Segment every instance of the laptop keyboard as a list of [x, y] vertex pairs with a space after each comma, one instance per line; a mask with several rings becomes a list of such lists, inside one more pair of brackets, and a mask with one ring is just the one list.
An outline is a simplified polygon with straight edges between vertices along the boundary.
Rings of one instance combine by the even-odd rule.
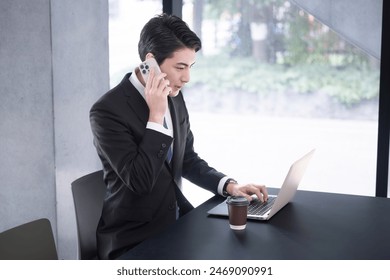
[[261, 202], [261, 201], [256, 199], [252, 200], [249, 206], [248, 207], [248, 215], [260, 215], [260, 216], [264, 214], [271, 209], [272, 205], [273, 205], [276, 198], [277, 197], [271, 196], [270, 195], [267, 202]]

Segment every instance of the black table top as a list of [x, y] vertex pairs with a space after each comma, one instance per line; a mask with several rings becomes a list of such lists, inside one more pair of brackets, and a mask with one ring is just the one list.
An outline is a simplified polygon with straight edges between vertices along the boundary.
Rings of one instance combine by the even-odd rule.
[[[305, 260], [310, 259], [316, 260], [337, 259], [390, 259], [390, 199], [306, 191], [298, 191], [293, 200], [268, 221], [258, 221], [248, 220], [247, 227], [244, 231], [234, 231], [229, 228], [228, 218], [211, 216], [207, 214], [208, 210], [225, 199], [219, 196], [213, 197], [179, 220], [171, 227], [158, 236], [148, 239], [123, 255], [120, 259], [182, 259], [186, 260], [197, 259], [203, 260], [208, 259], [266, 259], [270, 260], [291, 259]], [[277, 193], [276, 189], [270, 189], [268, 193]]]

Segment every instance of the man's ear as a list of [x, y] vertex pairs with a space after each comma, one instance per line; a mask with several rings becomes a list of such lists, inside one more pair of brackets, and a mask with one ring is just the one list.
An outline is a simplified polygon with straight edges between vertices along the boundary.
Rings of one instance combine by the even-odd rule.
[[151, 53], [147, 53], [145, 59], [145, 60], [151, 58], [152, 58], [155, 56]]

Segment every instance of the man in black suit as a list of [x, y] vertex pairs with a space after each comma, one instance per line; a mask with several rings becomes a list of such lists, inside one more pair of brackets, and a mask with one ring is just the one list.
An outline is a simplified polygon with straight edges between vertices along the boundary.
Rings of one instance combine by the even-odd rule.
[[144, 240], [156, 234], [193, 208], [181, 192], [181, 183], [182, 177], [216, 194], [225, 195], [244, 195], [250, 200], [250, 195], [255, 194], [262, 200], [268, 197], [265, 186], [252, 184], [240, 185], [232, 179], [210, 167], [193, 149], [194, 138], [190, 128], [189, 116], [181, 91], [182, 87], [190, 81], [190, 68], [195, 62], [196, 53], [201, 47], [201, 41], [180, 18], [164, 14], [153, 18], [142, 29], [138, 48], [141, 61], [154, 56], [162, 73], [151, 70], [149, 77], [145, 83], [138, 67], [131, 73], [127, 74], [119, 84], [100, 98], [91, 108], [90, 119], [95, 145], [103, 166], [104, 178], [108, 188], [100, 221], [97, 230], [97, 242], [99, 259], [114, 259]]

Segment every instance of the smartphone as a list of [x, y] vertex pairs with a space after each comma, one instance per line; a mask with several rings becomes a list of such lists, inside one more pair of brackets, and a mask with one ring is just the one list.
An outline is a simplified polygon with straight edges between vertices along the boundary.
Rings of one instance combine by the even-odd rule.
[[157, 75], [161, 73], [161, 71], [156, 60], [153, 58], [149, 58], [141, 63], [139, 67], [140, 71], [145, 82], [146, 83], [149, 76], [150, 71], [153, 67], [155, 70], [155, 75]]

